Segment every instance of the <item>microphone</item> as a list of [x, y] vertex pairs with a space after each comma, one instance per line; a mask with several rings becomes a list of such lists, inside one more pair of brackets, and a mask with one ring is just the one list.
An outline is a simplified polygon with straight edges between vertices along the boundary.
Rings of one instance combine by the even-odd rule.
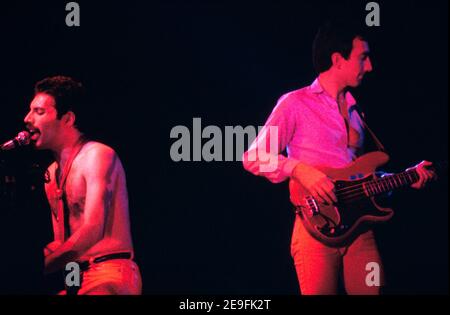
[[9, 150], [16, 148], [16, 147], [28, 145], [30, 143], [30, 139], [31, 137], [30, 132], [26, 131], [22, 131], [18, 133], [18, 134], [15, 138], [4, 143], [0, 146], [0, 150], [6, 151]]

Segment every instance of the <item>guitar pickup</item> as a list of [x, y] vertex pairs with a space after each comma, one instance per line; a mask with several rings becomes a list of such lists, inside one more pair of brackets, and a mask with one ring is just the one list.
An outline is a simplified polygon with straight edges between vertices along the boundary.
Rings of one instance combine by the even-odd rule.
[[311, 217], [319, 214], [320, 211], [319, 206], [316, 200], [311, 196], [307, 196], [305, 199], [307, 205], [306, 209], [307, 207], [306, 211], [309, 217]]

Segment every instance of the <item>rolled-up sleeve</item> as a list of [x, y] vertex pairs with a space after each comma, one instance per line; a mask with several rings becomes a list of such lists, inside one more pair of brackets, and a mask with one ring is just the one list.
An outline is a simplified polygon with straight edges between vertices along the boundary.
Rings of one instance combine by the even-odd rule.
[[255, 175], [266, 177], [270, 181], [274, 183], [279, 183], [289, 178], [293, 170], [298, 163], [298, 160], [290, 158], [283, 154], [286, 148], [293, 136], [296, 128], [296, 113], [288, 97], [282, 97], [275, 107], [264, 126], [260, 131], [248, 150], [243, 155], [243, 164], [245, 169]]

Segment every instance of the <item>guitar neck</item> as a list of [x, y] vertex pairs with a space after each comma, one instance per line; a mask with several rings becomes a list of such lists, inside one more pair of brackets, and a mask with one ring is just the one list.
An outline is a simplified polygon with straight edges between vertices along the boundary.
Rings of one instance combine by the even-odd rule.
[[419, 175], [415, 169], [411, 169], [401, 173], [389, 175], [384, 176], [381, 178], [364, 183], [364, 188], [369, 197], [374, 196], [388, 192], [402, 187], [409, 186], [419, 180]]

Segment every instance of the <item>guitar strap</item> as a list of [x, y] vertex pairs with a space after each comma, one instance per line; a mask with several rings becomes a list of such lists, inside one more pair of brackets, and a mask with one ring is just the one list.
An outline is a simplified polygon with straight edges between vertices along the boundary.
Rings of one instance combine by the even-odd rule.
[[377, 138], [375, 134], [370, 128], [367, 123], [365, 119], [365, 115], [358, 104], [356, 104], [352, 106], [357, 112], [359, 115], [363, 125], [364, 129], [366, 129], [372, 138], [375, 144], [380, 151], [387, 153], [387, 152], [385, 148], [378, 138]]
[[65, 165], [61, 175], [59, 185], [55, 175], [55, 186], [56, 190], [57, 206], [56, 221], [58, 222], [60, 231], [63, 231], [60, 235], [61, 241], [64, 242], [68, 237], [70, 233], [69, 218], [69, 211], [65, 194], [65, 186], [67, 177], [71, 169], [72, 164], [75, 158], [78, 154], [84, 145], [87, 141], [83, 136], [81, 136], [74, 148]]

